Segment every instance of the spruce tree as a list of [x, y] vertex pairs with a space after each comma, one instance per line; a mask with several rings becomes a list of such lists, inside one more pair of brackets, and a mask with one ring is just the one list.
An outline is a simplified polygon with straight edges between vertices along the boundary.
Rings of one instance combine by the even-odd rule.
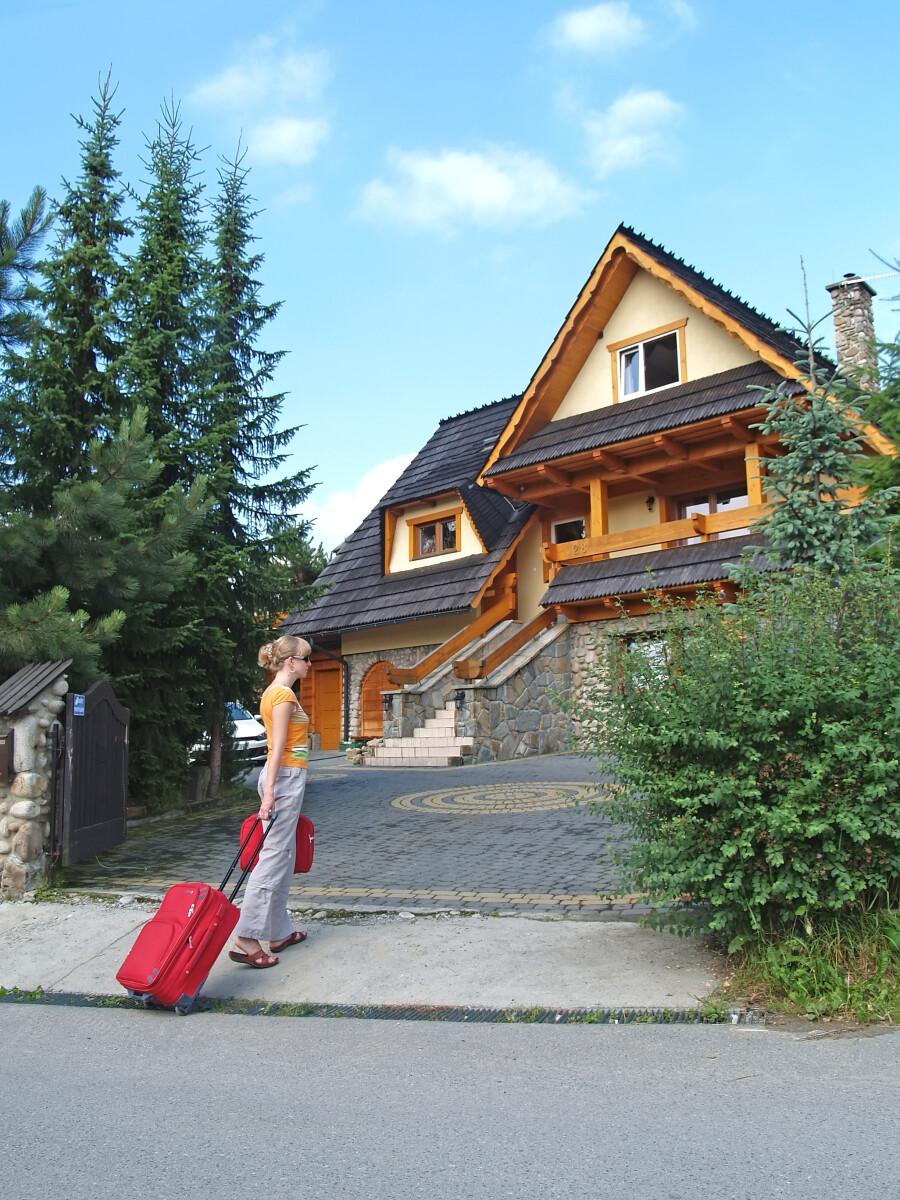
[[36, 317], [31, 323], [25, 353], [10, 360], [3, 409], [3, 434], [15, 448], [15, 460], [7, 472], [17, 503], [40, 512], [49, 510], [57, 482], [82, 475], [88, 447], [95, 437], [111, 437], [130, 408], [118, 387], [117, 370], [122, 351], [122, 333], [119, 309], [124, 279], [118, 244], [131, 230], [121, 214], [125, 196], [112, 160], [121, 114], [114, 111], [115, 89], [107, 76], [93, 102], [93, 119], [74, 118], [82, 133], [80, 174], [72, 185], [63, 180], [64, 196], [55, 213], [57, 237], [47, 257], [37, 267], [41, 278]]
[[278, 478], [297, 428], [277, 428], [285, 395], [269, 390], [283, 352], [262, 350], [259, 340], [281, 305], [262, 301], [260, 273], [264, 256], [254, 250], [252, 198], [248, 194], [241, 150], [218, 172], [219, 190], [213, 208], [214, 253], [209, 292], [210, 341], [208, 354], [210, 405], [202, 439], [204, 468], [209, 480], [211, 505], [197, 550], [203, 591], [203, 611], [215, 629], [216, 667], [208, 674], [211, 792], [215, 795], [221, 772], [222, 727], [227, 700], [249, 699], [257, 683], [255, 648], [282, 615], [303, 605], [304, 591], [323, 567], [325, 558], [310, 545], [308, 523], [292, 514], [311, 491], [309, 467]]
[[[848, 508], [841, 495], [857, 481], [865, 436], [856, 393], [818, 353], [814, 339], [814, 326], [807, 317], [803, 325], [806, 351], [796, 364], [802, 373], [800, 393], [796, 381], [783, 380], [767, 389], [759, 389], [768, 412], [757, 428], [764, 434], [777, 436], [782, 453], [761, 461], [766, 492], [775, 502], [771, 512], [753, 526], [753, 531], [764, 534], [771, 546], [764, 552], [777, 565], [840, 573], [860, 561], [869, 547], [886, 533], [890, 524], [885, 510], [900, 490], [869, 496]], [[741, 580], [742, 568], [731, 573]]]

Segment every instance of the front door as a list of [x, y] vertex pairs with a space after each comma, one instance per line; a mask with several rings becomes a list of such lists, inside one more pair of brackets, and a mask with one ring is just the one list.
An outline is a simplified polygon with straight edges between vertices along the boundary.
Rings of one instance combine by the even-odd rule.
[[313, 729], [320, 734], [320, 749], [325, 750], [339, 750], [341, 734], [341, 683], [342, 673], [338, 664], [332, 667], [321, 662], [316, 662], [312, 671], [314, 692], [313, 709]]

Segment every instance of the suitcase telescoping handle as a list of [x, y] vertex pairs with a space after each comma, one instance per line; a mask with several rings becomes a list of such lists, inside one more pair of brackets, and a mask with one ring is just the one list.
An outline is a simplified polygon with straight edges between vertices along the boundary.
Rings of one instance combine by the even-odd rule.
[[[240, 859], [242, 853], [256, 832], [256, 824], [262, 820], [258, 816], [240, 847], [235, 858], [226, 873], [218, 890], [224, 891], [230, 877]], [[254, 864], [254, 856], [239, 878], [229, 897], [229, 902], [233, 902]], [[273, 812], [268, 821], [260, 842], [260, 848], [271, 830], [277, 814]]]

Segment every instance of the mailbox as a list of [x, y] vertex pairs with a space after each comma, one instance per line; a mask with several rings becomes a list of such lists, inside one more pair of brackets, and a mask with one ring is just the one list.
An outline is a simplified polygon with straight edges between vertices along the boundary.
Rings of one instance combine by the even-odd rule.
[[15, 776], [14, 763], [14, 733], [12, 728], [0, 729], [0, 782], [7, 783], [12, 782]]

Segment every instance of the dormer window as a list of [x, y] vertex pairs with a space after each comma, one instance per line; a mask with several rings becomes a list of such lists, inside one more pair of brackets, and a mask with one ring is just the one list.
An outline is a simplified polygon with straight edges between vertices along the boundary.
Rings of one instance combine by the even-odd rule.
[[619, 341], [607, 346], [612, 355], [614, 402], [655, 391], [684, 381], [687, 377], [684, 341], [686, 318], [668, 325], [648, 331], [632, 339]]
[[460, 550], [460, 522], [461, 510], [454, 510], [419, 519], [409, 524], [410, 536], [410, 560], [453, 552]]

